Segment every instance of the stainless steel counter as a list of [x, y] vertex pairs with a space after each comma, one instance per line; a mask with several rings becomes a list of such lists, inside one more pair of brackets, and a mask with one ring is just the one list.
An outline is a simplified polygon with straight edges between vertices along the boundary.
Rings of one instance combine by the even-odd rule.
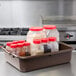
[[6, 60], [5, 57], [4, 52], [0, 52], [0, 76], [50, 76], [48, 75], [53, 76], [76, 76], [76, 53], [72, 53], [72, 56], [71, 63], [69, 63], [61, 65], [51, 67], [47, 68], [34, 71], [25, 73], [20, 72], [13, 67], [7, 63], [6, 64]]

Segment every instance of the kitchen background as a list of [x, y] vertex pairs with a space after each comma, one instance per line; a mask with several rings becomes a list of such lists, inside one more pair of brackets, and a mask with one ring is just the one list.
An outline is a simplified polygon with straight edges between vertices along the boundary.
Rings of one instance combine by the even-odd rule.
[[73, 19], [76, 19], [76, 9], [75, 11], [76, 7], [76, 0], [2, 0], [2, 1], [0, 0], [0, 26], [2, 27], [6, 26], [4, 27], [13, 27], [11, 26], [15, 27], [19, 26], [17, 27], [23, 27], [33, 25], [33, 26], [36, 25], [34, 26], [39, 25], [37, 26], [41, 25], [42, 19], [41, 21], [42, 17], [49, 16], [73, 16]]
[[60, 33], [60, 41], [64, 41], [65, 42], [70, 43], [76, 47], [76, 0], [0, 0], [0, 43], [6, 42], [12, 40], [16, 40], [25, 39], [25, 35], [27, 35], [28, 29], [29, 31], [28, 27], [35, 26], [41, 26], [45, 24], [55, 24], [57, 27]]

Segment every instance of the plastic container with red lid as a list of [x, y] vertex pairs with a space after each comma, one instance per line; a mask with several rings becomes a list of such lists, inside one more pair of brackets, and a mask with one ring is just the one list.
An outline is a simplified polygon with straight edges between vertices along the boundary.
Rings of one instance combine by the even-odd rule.
[[6, 46], [10, 46], [12, 43], [13, 42], [8, 42], [7, 41]]
[[33, 43], [31, 46], [31, 51], [30, 49], [31, 56], [39, 55], [44, 53], [44, 52], [41, 45], [41, 40], [39, 39], [35, 39], [34, 38]]
[[25, 51], [23, 50], [24, 44], [25, 43], [19, 43], [17, 44], [17, 48], [16, 55], [19, 56], [25, 56]]
[[6, 48], [8, 52], [11, 52], [11, 47], [9, 46], [13, 43], [11, 42], [7, 42], [6, 44]]
[[23, 51], [24, 51], [26, 56], [30, 56], [30, 43], [28, 42], [24, 42], [24, 44]]
[[17, 44], [11, 44], [10, 47], [13, 48], [17, 48]]
[[30, 46], [30, 44], [31, 43], [27, 42], [22, 43], [25, 45], [23, 46]]
[[12, 44], [10, 45], [11, 49], [11, 53], [13, 54], [16, 54], [17, 48], [17, 44]]
[[43, 32], [43, 27], [31, 27], [28, 33], [27, 32], [27, 37], [26, 38], [27, 42], [31, 42], [29, 43], [33, 44], [33, 40], [36, 39], [46, 38], [46, 35], [44, 31]]
[[55, 25], [44, 25], [43, 27], [44, 29], [45, 34], [46, 32], [47, 37], [56, 37], [57, 41], [59, 41], [59, 31], [57, 29]]
[[47, 38], [49, 39], [48, 47], [51, 48], [51, 52], [54, 52], [59, 50], [59, 44], [56, 40], [56, 37], [51, 37]]
[[41, 38], [42, 46], [44, 48], [41, 48], [45, 51], [43, 52], [46, 53], [51, 52], [51, 48], [48, 48], [48, 44], [49, 40], [48, 38], [43, 38], [42, 40]]

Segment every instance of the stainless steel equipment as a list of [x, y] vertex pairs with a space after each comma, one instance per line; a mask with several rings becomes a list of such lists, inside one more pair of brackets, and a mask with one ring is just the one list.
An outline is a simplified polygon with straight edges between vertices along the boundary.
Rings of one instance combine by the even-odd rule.
[[26, 36], [28, 31], [29, 31], [29, 28], [21, 28], [17, 27], [19, 28], [0, 28], [0, 45], [6, 45], [4, 44], [8, 41], [19, 40], [26, 40]]
[[69, 26], [68, 28], [60, 28], [58, 29], [60, 34], [60, 41], [62, 41], [69, 44], [75, 49], [76, 49], [76, 27], [72, 26], [74, 27]]

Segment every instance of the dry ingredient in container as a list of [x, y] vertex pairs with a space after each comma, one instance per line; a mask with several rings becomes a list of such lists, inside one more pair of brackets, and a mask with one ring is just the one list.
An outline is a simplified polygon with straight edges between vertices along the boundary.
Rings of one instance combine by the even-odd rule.
[[31, 27], [29, 30], [28, 34], [27, 35], [27, 39], [26, 37], [27, 42], [31, 42], [29, 43], [33, 44], [33, 40], [36, 39], [46, 38], [46, 36], [45, 32], [44, 32], [42, 27]]
[[44, 51], [44, 53], [46, 53], [51, 52], [51, 48], [48, 48], [48, 40], [49, 42], [48, 38], [42, 38], [41, 40]]
[[59, 50], [59, 45], [57, 41], [56, 42], [56, 37], [49, 37], [48, 40], [49, 38], [48, 48], [51, 48], [51, 52], [54, 52]]
[[55, 25], [44, 25], [45, 32], [47, 35], [47, 37], [56, 37], [57, 39], [58, 42], [59, 40], [59, 34], [58, 30], [57, 30]]
[[30, 56], [30, 43], [28, 42], [24, 42], [23, 50], [25, 51], [25, 55], [28, 56]]
[[44, 49], [43, 51], [41, 44], [41, 40], [39, 39], [35, 39], [34, 38], [33, 43], [31, 46], [31, 56], [40, 55], [44, 53]]
[[25, 50], [23, 50], [24, 44], [25, 43], [19, 43], [17, 44], [17, 48], [16, 55], [19, 56], [25, 56]]
[[17, 44], [11, 44], [10, 48], [11, 46], [11, 52], [12, 54], [16, 54], [17, 48]]
[[11, 52], [11, 47], [9, 46], [13, 43], [11, 42], [7, 42], [6, 44], [6, 48], [8, 52]]

